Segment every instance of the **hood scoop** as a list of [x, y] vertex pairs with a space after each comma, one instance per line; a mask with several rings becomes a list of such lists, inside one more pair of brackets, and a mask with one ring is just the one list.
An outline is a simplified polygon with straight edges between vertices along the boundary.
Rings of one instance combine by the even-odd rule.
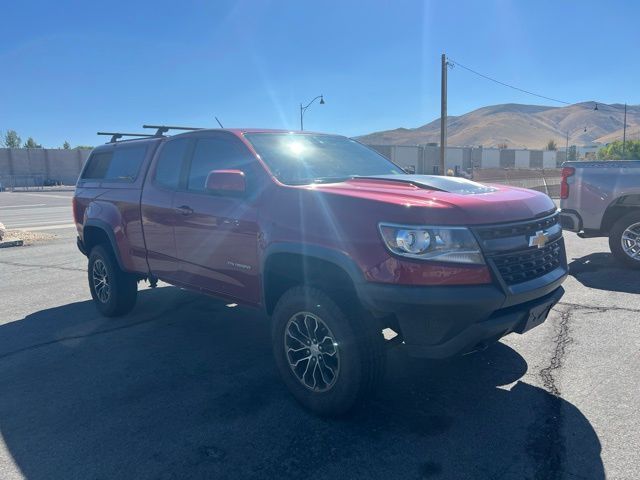
[[355, 177], [351, 180], [376, 180], [398, 182], [413, 185], [422, 189], [433, 190], [463, 195], [485, 194], [497, 191], [496, 188], [488, 186], [462, 178], [456, 177], [429, 175], [421, 175], [401, 174], [399, 175], [382, 175], [362, 177]]

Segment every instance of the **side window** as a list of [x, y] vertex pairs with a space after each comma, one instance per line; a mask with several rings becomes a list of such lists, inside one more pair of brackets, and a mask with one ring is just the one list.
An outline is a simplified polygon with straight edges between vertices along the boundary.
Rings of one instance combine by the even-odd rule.
[[247, 176], [247, 181], [251, 181], [250, 169], [253, 162], [253, 159], [249, 152], [243, 144], [236, 139], [224, 138], [202, 138], [197, 141], [192, 158], [188, 178], [187, 189], [194, 191], [204, 191], [206, 179], [211, 170], [232, 169], [236, 169], [244, 171]]
[[83, 179], [121, 181], [127, 181], [131, 182], [135, 180], [145, 156], [147, 150], [147, 146], [136, 146], [130, 147], [120, 147], [107, 152], [101, 152], [93, 154], [88, 161], [87, 165], [82, 176]]
[[156, 166], [154, 179], [157, 184], [172, 189], [177, 189], [180, 181], [180, 174], [184, 158], [190, 143], [189, 139], [183, 138], [169, 141], [164, 144], [160, 153]]
[[109, 167], [104, 178], [107, 180], [115, 180], [134, 181], [136, 178], [147, 151], [147, 145], [128, 147], [116, 147], [113, 154]]
[[111, 162], [113, 152], [109, 151], [109, 152], [94, 153], [88, 161], [82, 176], [83, 179], [104, 179], [107, 171]]

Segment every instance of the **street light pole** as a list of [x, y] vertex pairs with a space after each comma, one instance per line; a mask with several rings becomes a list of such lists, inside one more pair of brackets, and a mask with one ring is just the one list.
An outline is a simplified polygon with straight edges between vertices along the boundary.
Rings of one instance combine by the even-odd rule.
[[323, 95], [321, 94], [312, 99], [306, 106], [303, 106], [301, 102], [300, 107], [300, 130], [302, 131], [304, 130], [303, 125], [303, 121], [304, 115], [306, 111], [315, 101], [319, 99], [319, 104], [325, 104], [325, 102], [323, 98]]

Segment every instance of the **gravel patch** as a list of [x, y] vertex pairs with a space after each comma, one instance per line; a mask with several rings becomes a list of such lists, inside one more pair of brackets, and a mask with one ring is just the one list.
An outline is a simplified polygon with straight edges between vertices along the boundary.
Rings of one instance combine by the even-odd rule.
[[38, 242], [42, 242], [52, 240], [57, 238], [58, 236], [54, 234], [48, 233], [37, 232], [33, 232], [22, 230], [7, 230], [4, 240], [12, 240], [16, 239], [24, 241], [24, 245], [30, 245]]

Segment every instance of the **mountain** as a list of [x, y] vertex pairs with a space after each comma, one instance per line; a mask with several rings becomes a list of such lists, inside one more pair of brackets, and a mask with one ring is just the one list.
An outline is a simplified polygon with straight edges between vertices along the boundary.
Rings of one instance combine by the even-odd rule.
[[[568, 131], [570, 145], [590, 145], [596, 143], [606, 143], [622, 139], [624, 111], [621, 104], [608, 104], [597, 103], [599, 110], [593, 110], [597, 102], [591, 101], [561, 107], [515, 104], [503, 104], [484, 107], [459, 116], [448, 116], [448, 146], [475, 146], [494, 147], [504, 144], [511, 148], [543, 149], [550, 139], [554, 139], [559, 147], [565, 146]], [[401, 128], [373, 133], [357, 137], [360, 142], [374, 145], [378, 144], [415, 145], [440, 141], [440, 118], [425, 125], [415, 128]], [[627, 106], [627, 138], [637, 139], [640, 134], [640, 105]]]

